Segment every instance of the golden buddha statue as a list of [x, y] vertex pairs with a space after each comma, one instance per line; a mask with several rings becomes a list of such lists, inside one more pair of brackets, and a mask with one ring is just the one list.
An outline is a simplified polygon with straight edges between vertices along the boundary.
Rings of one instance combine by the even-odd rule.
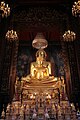
[[33, 39], [32, 46], [37, 49], [39, 50], [36, 52], [36, 61], [31, 63], [30, 70], [30, 74], [25, 77], [22, 77], [22, 80], [26, 81], [27, 83], [28, 81], [27, 86], [29, 82], [31, 86], [32, 85], [34, 84], [35, 85], [41, 85], [45, 83], [54, 82], [52, 81], [57, 81], [57, 79], [53, 78], [55, 77], [50, 75], [52, 74], [51, 67], [51, 63], [47, 61], [46, 60], [47, 55], [45, 51], [44, 52], [44, 47], [45, 49], [48, 45], [48, 43], [41, 33], [38, 33], [34, 40]]
[[31, 63], [30, 70], [30, 74], [25, 77], [22, 78], [23, 81], [24, 79], [27, 83], [27, 86], [29, 82], [30, 85], [40, 85], [38, 86], [43, 85], [49, 83], [53, 83], [51, 82], [55, 81], [54, 76], [51, 76], [51, 63], [47, 61], [46, 60], [46, 56], [47, 56], [46, 52], [42, 49], [39, 49], [36, 53], [36, 61]]
[[41, 79], [39, 80], [44, 79], [50, 76], [48, 75], [51, 75], [51, 63], [46, 61], [46, 52], [42, 49], [41, 49], [37, 51], [36, 56], [36, 62], [32, 62], [31, 65], [30, 74], [31, 72], [31, 77], [34, 79]]
[[33, 104], [35, 100], [38, 100], [39, 102], [41, 107], [43, 99], [45, 99], [47, 103], [47, 100], [51, 101], [49, 100], [53, 99], [57, 99], [59, 98], [58, 102], [59, 101], [60, 103], [60, 96], [61, 92], [63, 95], [61, 96], [63, 99], [64, 93], [64, 89], [62, 91], [62, 87], [63, 88], [65, 88], [64, 83], [61, 81], [63, 80], [57, 77], [54, 77], [52, 74], [52, 68], [51, 70], [52, 65], [51, 62], [47, 61], [46, 59], [47, 55], [44, 49], [45, 48], [49, 45], [48, 44], [47, 42], [42, 35], [43, 34], [38, 34], [34, 40], [33, 39], [32, 46], [37, 49], [39, 50], [36, 53], [36, 61], [32, 62], [30, 66], [30, 74], [29, 74], [26, 76], [21, 78], [21, 86], [20, 88], [22, 89], [21, 96], [22, 94], [21, 98], [21, 102], [24, 103], [26, 99], [31, 100], [30, 104]]

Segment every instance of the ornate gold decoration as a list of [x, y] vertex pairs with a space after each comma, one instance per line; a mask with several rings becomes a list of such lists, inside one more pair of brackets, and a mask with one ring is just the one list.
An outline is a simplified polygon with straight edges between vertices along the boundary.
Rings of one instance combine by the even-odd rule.
[[[58, 104], [59, 104], [59, 107], [62, 101], [67, 98], [65, 92], [66, 94], [65, 90], [64, 77], [60, 76], [62, 77], [55, 77], [51, 75], [51, 62], [50, 62], [46, 60], [47, 54], [44, 50], [44, 49], [38, 47], [39, 50], [37, 50], [36, 55], [36, 61], [32, 62], [31, 61], [30, 70], [30, 74], [26, 75], [28, 76], [23, 77], [20, 79], [17, 77], [15, 85], [15, 93], [12, 104], [16, 101], [20, 102], [21, 100], [21, 107], [18, 107], [21, 111], [17, 111], [18, 113], [18, 114], [22, 115], [23, 113], [24, 108], [26, 110], [28, 106], [25, 105], [30, 105], [32, 107], [36, 107], [37, 105], [38, 109], [38, 114], [42, 114], [44, 110], [44, 106], [46, 106], [46, 107], [51, 105], [51, 109], [52, 107], [52, 105], [56, 105], [55, 109], [58, 110], [57, 108], [56, 108]], [[44, 45], [42, 44], [41, 44], [42, 46]], [[17, 105], [17, 103], [15, 104]], [[36, 49], [36, 46], [35, 47]], [[19, 103], [18, 105], [19, 106]]]

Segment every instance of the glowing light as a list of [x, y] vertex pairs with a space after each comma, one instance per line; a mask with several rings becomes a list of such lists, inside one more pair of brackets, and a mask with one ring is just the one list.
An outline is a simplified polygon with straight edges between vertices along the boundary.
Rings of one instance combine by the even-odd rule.
[[16, 31], [11, 30], [9, 31], [8, 29], [8, 33], [7, 31], [5, 38], [10, 41], [13, 41], [18, 40], [18, 36], [16, 32]]
[[76, 38], [76, 34], [72, 31], [68, 30], [67, 32], [66, 30], [63, 36], [64, 41], [74, 41]]
[[72, 8], [72, 15], [76, 17], [79, 15], [80, 17], [80, 0], [78, 2], [74, 2], [74, 4]]
[[1, 12], [2, 10], [2, 17], [8, 17], [10, 14], [10, 8], [7, 3], [6, 5], [4, 1], [2, 1], [0, 7]]

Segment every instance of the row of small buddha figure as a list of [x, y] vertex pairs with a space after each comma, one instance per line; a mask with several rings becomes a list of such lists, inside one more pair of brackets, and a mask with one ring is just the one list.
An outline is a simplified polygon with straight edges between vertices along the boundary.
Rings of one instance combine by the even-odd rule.
[[[6, 120], [17, 120], [15, 119], [19, 120], [17, 119], [22, 120], [28, 120], [28, 119], [30, 120], [30, 118], [33, 120], [33, 119], [37, 120], [42, 117], [39, 116], [42, 115], [43, 120], [50, 119], [50, 118], [54, 118], [58, 120], [77, 120], [76, 111], [74, 105], [69, 103], [69, 101], [61, 101], [61, 102], [60, 104], [56, 103], [56, 100], [51, 106], [47, 106], [47, 103], [45, 107], [41, 107], [41, 108], [39, 107], [37, 111], [36, 106], [31, 105], [27, 104], [25, 104], [25, 103], [21, 105], [21, 103], [16, 101], [17, 102], [13, 102], [11, 106], [10, 104], [7, 108], [6, 115]], [[4, 114], [3, 112], [2, 115]]]

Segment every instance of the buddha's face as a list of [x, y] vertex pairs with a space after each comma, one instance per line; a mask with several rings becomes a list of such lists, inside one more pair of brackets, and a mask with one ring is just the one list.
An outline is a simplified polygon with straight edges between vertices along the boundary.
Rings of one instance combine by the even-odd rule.
[[40, 62], [44, 61], [44, 58], [42, 57], [37, 57], [37, 61]]
[[45, 51], [41, 49], [42, 50], [38, 50], [36, 54], [36, 57], [37, 61], [41, 62], [45, 60], [46, 58], [46, 52]]

